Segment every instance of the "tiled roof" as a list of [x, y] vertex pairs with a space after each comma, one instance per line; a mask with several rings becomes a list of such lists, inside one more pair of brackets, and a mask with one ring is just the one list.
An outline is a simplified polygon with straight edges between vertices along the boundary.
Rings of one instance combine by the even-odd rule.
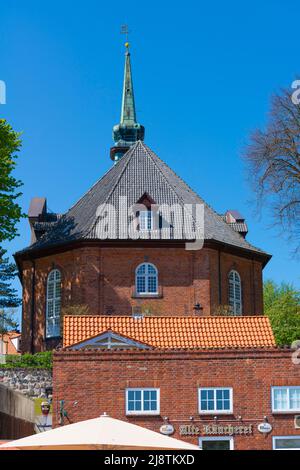
[[[127, 196], [127, 206], [130, 207], [138, 202], [146, 192], [158, 205], [166, 204], [177, 208], [174, 215], [174, 222], [183, 220], [183, 207], [187, 204], [204, 204], [204, 240], [213, 240], [264, 255], [268, 258], [270, 257], [261, 250], [253, 246], [234, 230], [208, 205], [148, 147], [139, 140], [117, 163], [64, 215], [35, 243], [22, 251], [41, 249], [79, 240], [94, 240], [100, 237], [97, 228], [97, 209], [104, 204], [111, 204], [118, 210], [119, 198]], [[155, 239], [159, 238], [179, 240], [194, 239], [194, 235], [184, 222], [182, 232], [168, 235], [161, 230], [156, 230]], [[117, 225], [114, 239], [124, 239], [123, 233], [124, 229], [117, 217]]]
[[208, 349], [231, 348], [254, 348], [275, 347], [275, 342], [269, 319], [261, 316], [219, 317], [212, 316], [208, 317], [152, 317], [136, 318], [129, 316], [64, 316], [64, 347], [67, 347], [110, 330], [130, 338], [147, 344], [155, 348], [170, 349]]

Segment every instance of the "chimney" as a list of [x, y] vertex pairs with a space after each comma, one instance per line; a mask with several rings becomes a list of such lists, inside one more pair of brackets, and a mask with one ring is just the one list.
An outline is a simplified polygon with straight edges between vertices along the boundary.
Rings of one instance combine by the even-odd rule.
[[43, 198], [35, 197], [31, 199], [30, 205], [28, 213], [29, 222], [31, 230], [31, 244], [35, 243], [37, 240], [36, 234], [34, 228], [34, 223], [41, 221], [46, 214], [47, 212], [47, 202], [46, 198]]
[[239, 233], [245, 238], [248, 232], [248, 227], [247, 225], [244, 217], [239, 211], [235, 210], [227, 210], [224, 217], [223, 217], [226, 223], [231, 226], [231, 228], [235, 231]]

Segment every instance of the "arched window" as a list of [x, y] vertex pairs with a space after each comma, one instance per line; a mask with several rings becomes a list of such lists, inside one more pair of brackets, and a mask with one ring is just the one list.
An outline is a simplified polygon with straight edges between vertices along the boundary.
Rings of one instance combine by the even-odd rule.
[[242, 299], [241, 280], [240, 276], [238, 272], [234, 270], [232, 270], [229, 274], [229, 304], [232, 308], [234, 314], [237, 315], [241, 315], [242, 313]]
[[136, 290], [137, 294], [158, 294], [158, 273], [157, 269], [153, 264], [147, 263], [143, 263], [137, 267], [136, 272]]
[[59, 270], [55, 269], [49, 273], [47, 281], [47, 293], [46, 316], [46, 336], [47, 338], [60, 336], [60, 326], [61, 304], [61, 274]]

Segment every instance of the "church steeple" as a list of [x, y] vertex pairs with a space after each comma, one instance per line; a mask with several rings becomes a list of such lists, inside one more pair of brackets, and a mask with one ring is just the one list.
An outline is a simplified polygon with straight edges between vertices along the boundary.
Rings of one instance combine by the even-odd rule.
[[120, 123], [113, 127], [113, 139], [115, 143], [110, 152], [111, 159], [117, 162], [137, 140], [144, 140], [145, 128], [137, 122], [135, 106], [133, 85], [131, 67], [129, 47], [129, 43], [127, 41], [125, 44], [126, 49], [125, 56], [125, 64], [122, 101], [121, 116]]

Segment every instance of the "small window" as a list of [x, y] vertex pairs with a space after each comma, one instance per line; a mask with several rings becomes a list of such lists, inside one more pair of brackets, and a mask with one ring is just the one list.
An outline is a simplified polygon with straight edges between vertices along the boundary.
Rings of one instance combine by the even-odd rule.
[[300, 386], [291, 386], [283, 387], [272, 387], [272, 411], [276, 413], [287, 413], [300, 412]]
[[233, 437], [221, 437], [217, 436], [219, 437], [203, 437], [199, 438], [199, 448], [202, 450], [233, 450], [234, 448], [234, 444]]
[[145, 231], [154, 229], [153, 228], [153, 215], [151, 210], [148, 210], [144, 211], [140, 211], [139, 216], [139, 227], [140, 231]]
[[300, 437], [299, 435], [297, 436], [274, 436], [273, 439], [273, 450], [300, 450]]
[[159, 394], [159, 389], [151, 388], [143, 388], [135, 389], [131, 388], [126, 390], [126, 415], [157, 415], [160, 413]]
[[232, 413], [233, 409], [232, 396], [233, 395], [232, 388], [199, 388], [199, 414], [227, 414]]
[[46, 336], [47, 338], [60, 336], [60, 327], [61, 305], [61, 274], [59, 270], [55, 269], [49, 273], [47, 281], [46, 319]]
[[242, 313], [242, 297], [241, 280], [240, 276], [238, 272], [234, 270], [232, 270], [229, 274], [229, 305], [231, 306], [232, 310], [235, 315], [241, 315]]
[[136, 293], [144, 295], [152, 295], [158, 293], [158, 275], [157, 268], [153, 264], [147, 263], [142, 263], [136, 270]]

